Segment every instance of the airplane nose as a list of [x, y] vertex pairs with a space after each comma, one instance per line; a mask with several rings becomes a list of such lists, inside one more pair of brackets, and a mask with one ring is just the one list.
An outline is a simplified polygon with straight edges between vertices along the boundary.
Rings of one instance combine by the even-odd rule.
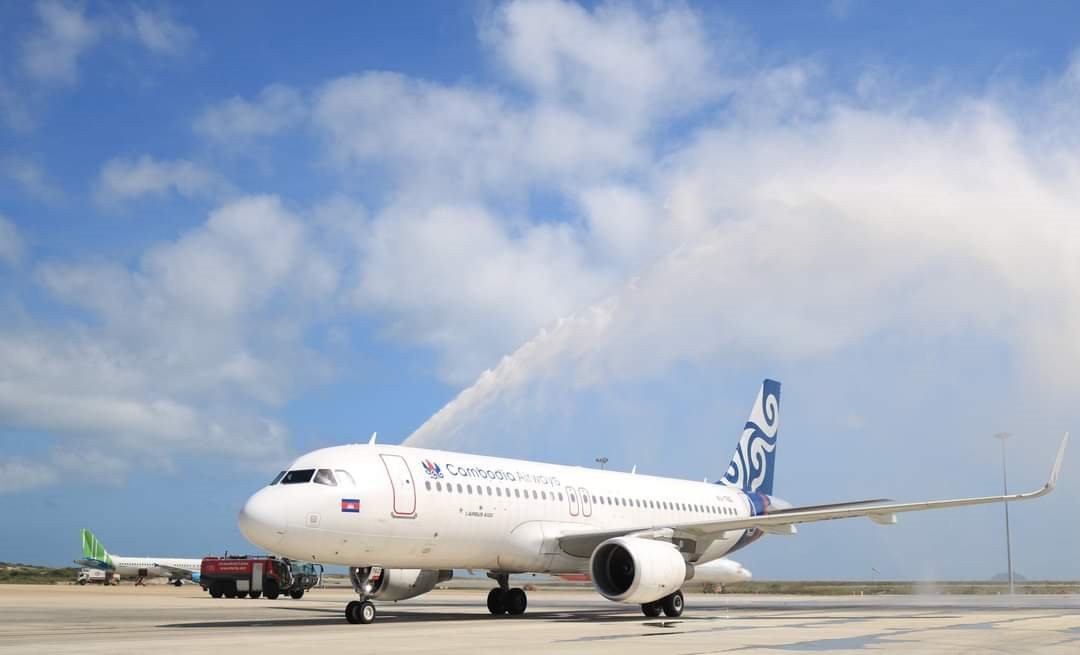
[[238, 526], [243, 535], [253, 544], [270, 551], [281, 541], [285, 534], [285, 524], [279, 512], [275, 511], [275, 504], [267, 489], [263, 489], [249, 498], [241, 510], [238, 517]]

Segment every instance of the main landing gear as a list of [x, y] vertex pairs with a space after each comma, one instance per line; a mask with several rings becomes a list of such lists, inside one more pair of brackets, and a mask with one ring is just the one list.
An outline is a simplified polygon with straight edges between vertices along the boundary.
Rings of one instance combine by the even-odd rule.
[[684, 608], [684, 598], [683, 593], [679, 590], [665, 597], [649, 603], [645, 603], [641, 605], [643, 614], [648, 617], [658, 617], [662, 613], [669, 617], [675, 618], [682, 615]]
[[498, 581], [499, 587], [493, 589], [488, 593], [487, 606], [491, 615], [520, 615], [524, 613], [527, 607], [527, 596], [523, 588], [509, 588], [509, 574], [505, 573], [492, 574], [488, 572], [488, 576]]

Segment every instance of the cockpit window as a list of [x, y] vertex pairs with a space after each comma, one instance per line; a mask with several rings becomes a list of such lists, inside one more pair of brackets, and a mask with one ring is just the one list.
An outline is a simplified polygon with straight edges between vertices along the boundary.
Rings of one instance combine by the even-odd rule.
[[335, 470], [336, 477], [338, 481], [342, 486], [346, 486], [355, 487], [355, 481], [351, 475], [351, 474], [344, 470], [340, 469]]
[[292, 484], [307, 483], [311, 481], [315, 473], [315, 469], [302, 469], [296, 470], [288, 471], [280, 481], [281, 484]]
[[332, 471], [328, 469], [318, 469], [315, 475], [314, 480], [315, 483], [330, 486], [337, 486], [337, 482]]
[[270, 486], [276, 485], [286, 474], [288, 472], [283, 470], [277, 474], [269, 485]]

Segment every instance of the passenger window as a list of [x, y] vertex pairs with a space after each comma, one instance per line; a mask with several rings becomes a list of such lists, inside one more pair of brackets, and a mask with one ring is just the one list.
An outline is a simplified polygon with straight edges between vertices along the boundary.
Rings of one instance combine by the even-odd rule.
[[270, 486], [276, 485], [286, 474], [288, 472], [283, 470], [277, 474], [269, 485]]
[[531, 494], [533, 499], [538, 499], [537, 491], [536, 490], [532, 490]]
[[520, 498], [520, 490], [517, 488], [515, 488], [514, 491], [514, 495], [516, 498]]
[[442, 483], [440, 482], [436, 482], [436, 490], [441, 492], [442, 490]]
[[328, 486], [337, 486], [337, 483], [331, 470], [327, 469], [318, 469], [313, 480], [316, 484], [320, 484]]
[[563, 495], [560, 491], [558, 494], [558, 498], [560, 502], [564, 500]]
[[473, 489], [471, 484], [470, 484], [466, 486], [467, 493], [471, 495], [473, 493]]
[[300, 470], [294, 470], [287, 472], [281, 480], [281, 484], [297, 484], [310, 482], [315, 473], [315, 469], [302, 469]]
[[339, 483], [344, 486], [345, 485], [352, 487], [355, 487], [355, 481], [351, 475], [351, 474], [346, 471], [341, 469], [336, 469], [335, 473]]
[[541, 499], [546, 500], [547, 500], [547, 498], [546, 491], [541, 490]]
[[486, 489], [488, 497], [489, 496], [493, 495], [492, 489], [493, 488], [489, 486]]
[[502, 493], [501, 488], [496, 487], [495, 489], [496, 493], [497, 496], [501, 497], [502, 495]]
[[425, 481], [425, 488], [429, 491], [431, 490], [432, 486], [430, 481]]
[[457, 486], [457, 492], [459, 493], [463, 493], [463, 488], [462, 484], [458, 483]]

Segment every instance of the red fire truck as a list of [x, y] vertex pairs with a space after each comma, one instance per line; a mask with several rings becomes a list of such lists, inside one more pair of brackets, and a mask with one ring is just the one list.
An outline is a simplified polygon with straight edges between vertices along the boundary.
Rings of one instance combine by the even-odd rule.
[[321, 576], [313, 565], [270, 556], [244, 556], [206, 557], [201, 561], [199, 584], [214, 598], [258, 598], [263, 595], [270, 599], [275, 599], [284, 593], [295, 599], [301, 598], [305, 592], [317, 583]]

